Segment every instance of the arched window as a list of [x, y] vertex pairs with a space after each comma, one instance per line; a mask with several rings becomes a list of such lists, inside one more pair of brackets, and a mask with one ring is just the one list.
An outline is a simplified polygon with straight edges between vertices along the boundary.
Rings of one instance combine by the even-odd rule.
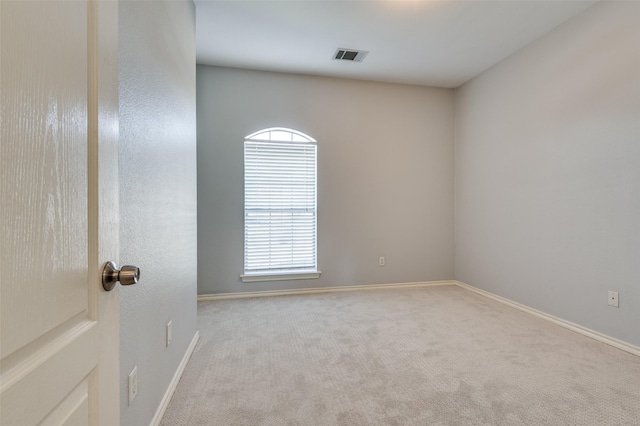
[[316, 207], [317, 145], [314, 139], [298, 131], [284, 128], [271, 128], [256, 132], [246, 137], [244, 143], [244, 267], [243, 282], [256, 281], [290, 279], [318, 278], [317, 263], [317, 211]]

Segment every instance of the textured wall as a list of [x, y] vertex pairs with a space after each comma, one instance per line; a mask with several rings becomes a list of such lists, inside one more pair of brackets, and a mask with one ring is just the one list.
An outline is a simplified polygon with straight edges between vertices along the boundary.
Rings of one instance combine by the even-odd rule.
[[[203, 294], [277, 289], [410, 282], [453, 278], [453, 94], [451, 90], [262, 72], [203, 66], [198, 66], [198, 211], [199, 293]], [[318, 140], [318, 264], [323, 276], [313, 280], [249, 283], [241, 283], [239, 277], [243, 270], [243, 141], [245, 136], [267, 127], [289, 127], [303, 132]], [[386, 256], [386, 267], [378, 267], [378, 256]]]
[[[197, 270], [195, 81], [195, 62], [194, 7], [192, 2], [149, 2], [125, 1], [120, 3], [120, 148], [121, 262], [140, 265], [142, 276], [138, 285], [121, 289], [121, 425], [149, 425], [196, 330], [196, 292]], [[138, 395], [132, 406], [127, 405], [127, 376], [134, 366], [138, 365]], [[165, 348], [165, 327], [168, 320], [173, 320], [173, 344]]]
[[[640, 141], [640, 2], [601, 2], [459, 89], [456, 101], [456, 279], [634, 344], [640, 343]], [[607, 289], [620, 292], [620, 309], [607, 306]]]

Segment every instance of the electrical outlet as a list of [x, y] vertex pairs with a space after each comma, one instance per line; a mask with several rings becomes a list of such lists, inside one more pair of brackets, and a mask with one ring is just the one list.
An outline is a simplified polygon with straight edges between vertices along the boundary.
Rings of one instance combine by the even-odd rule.
[[129, 405], [131, 405], [137, 394], [137, 387], [138, 383], [137, 372], [137, 366], [135, 366], [130, 373], [128, 377], [128, 401]]
[[166, 326], [166, 347], [168, 347], [171, 345], [172, 341], [172, 321], [169, 321]]
[[619, 306], [619, 297], [618, 292], [612, 291], [608, 291], [608, 303], [610, 306], [618, 308]]
[[379, 256], [379, 266], [385, 266], [385, 257], [381, 256], [380, 258]]

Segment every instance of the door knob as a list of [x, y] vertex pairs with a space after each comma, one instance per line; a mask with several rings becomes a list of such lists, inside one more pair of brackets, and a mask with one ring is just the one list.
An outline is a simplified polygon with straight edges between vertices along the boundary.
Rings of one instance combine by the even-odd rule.
[[102, 273], [102, 281], [103, 287], [106, 291], [110, 291], [114, 288], [116, 283], [120, 281], [121, 285], [132, 285], [137, 283], [140, 277], [140, 270], [137, 266], [129, 265], [125, 265], [119, 270], [114, 262], [110, 261], [105, 264]]

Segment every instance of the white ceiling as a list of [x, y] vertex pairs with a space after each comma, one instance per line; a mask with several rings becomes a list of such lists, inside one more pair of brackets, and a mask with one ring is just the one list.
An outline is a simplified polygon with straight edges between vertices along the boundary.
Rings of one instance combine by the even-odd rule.
[[[441, 1], [412, 0], [376, 1], [367, 0], [351, 1], [301, 0], [295, 1], [229, 1], [195, 0], [197, 63], [252, 69], [456, 88], [595, 3], [596, 1], [457, 0]], [[337, 47], [371, 51], [362, 63], [331, 60]]]

